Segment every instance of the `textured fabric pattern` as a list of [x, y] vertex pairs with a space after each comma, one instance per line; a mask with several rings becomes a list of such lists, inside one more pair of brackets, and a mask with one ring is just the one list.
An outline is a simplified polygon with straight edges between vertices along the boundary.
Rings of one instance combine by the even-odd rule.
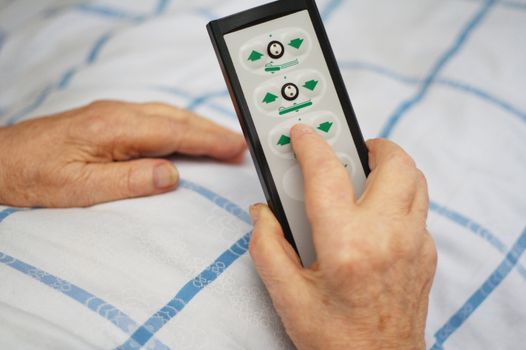
[[[431, 299], [426, 337], [428, 349], [519, 349], [526, 341], [523, 325], [526, 315], [526, 152], [526, 47], [523, 36], [526, 31], [526, 2], [522, 0], [319, 0], [318, 3], [365, 137], [387, 137], [401, 144], [415, 159], [428, 178], [431, 201], [428, 224], [439, 249], [439, 265]], [[176, 191], [156, 197], [121, 201], [83, 209], [51, 210], [0, 207], [0, 349], [292, 349], [247, 253], [251, 227], [246, 207], [264, 199], [249, 155], [241, 166], [230, 166], [207, 160], [174, 159], [184, 179]], [[161, 101], [189, 108], [225, 126], [240, 130], [205, 28], [208, 21], [264, 2], [228, 0], [52, 1], [0, 0], [0, 125], [5, 125], [83, 105], [97, 99], [121, 99], [131, 101]]]

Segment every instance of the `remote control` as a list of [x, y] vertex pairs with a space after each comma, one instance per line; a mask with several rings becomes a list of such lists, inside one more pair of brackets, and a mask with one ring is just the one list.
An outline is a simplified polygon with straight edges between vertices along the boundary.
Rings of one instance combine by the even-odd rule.
[[319, 13], [314, 0], [281, 0], [210, 22], [207, 27], [253, 159], [268, 203], [281, 225], [286, 238], [297, 252], [304, 266], [310, 266], [316, 258], [311, 229], [305, 210], [303, 182], [303, 177], [291, 146], [290, 129], [297, 123], [309, 124], [329, 143], [350, 175], [357, 196], [361, 196], [368, 173], [368, 152], [359, 127]]

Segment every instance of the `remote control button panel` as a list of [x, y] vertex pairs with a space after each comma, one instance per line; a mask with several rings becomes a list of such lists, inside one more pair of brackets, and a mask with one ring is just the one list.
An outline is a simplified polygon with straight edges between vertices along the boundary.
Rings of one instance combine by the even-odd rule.
[[[304, 60], [305, 56], [311, 48], [311, 40], [307, 33], [300, 28], [284, 28], [273, 31], [270, 35], [262, 34], [248, 40], [239, 51], [241, 55], [239, 58], [245, 68], [259, 75], [276, 74], [285, 72], [298, 65]], [[240, 56], [236, 54], [234, 57]]]
[[246, 100], [287, 219], [302, 261], [307, 266], [314, 261], [315, 255], [309, 223], [305, 213], [304, 200], [303, 177], [291, 145], [290, 130], [296, 123], [308, 124], [331, 145], [339, 159], [350, 175], [357, 197], [361, 194], [366, 177], [353, 139], [313, 26], [307, 10], [305, 10], [227, 34], [224, 37]]

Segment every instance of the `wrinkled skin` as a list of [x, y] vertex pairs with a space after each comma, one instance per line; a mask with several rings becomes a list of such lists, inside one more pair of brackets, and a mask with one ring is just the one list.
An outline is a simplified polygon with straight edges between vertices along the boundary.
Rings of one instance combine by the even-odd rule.
[[99, 101], [83, 107], [43, 118], [35, 119], [0, 129], [0, 204], [23, 207], [81, 207], [120, 199], [153, 195], [173, 190], [176, 186], [179, 176], [176, 168], [167, 160], [157, 158], [175, 153], [197, 156], [208, 156], [224, 161], [235, 162], [240, 160], [246, 148], [243, 137], [212, 122], [183, 109], [160, 103], [137, 104], [112, 101]]
[[428, 196], [425, 178], [413, 161], [401, 148], [389, 141], [377, 139], [368, 142], [371, 172], [361, 197], [356, 199], [347, 173], [327, 143], [308, 126], [298, 125], [291, 130], [292, 145], [304, 175], [306, 211], [312, 227], [317, 260], [311, 267], [303, 268], [292, 248], [284, 238], [281, 227], [267, 206], [260, 204], [250, 207], [255, 227], [250, 246], [250, 252], [256, 267], [267, 288], [289, 336], [299, 350], [330, 349], [404, 349], [425, 349], [424, 334], [429, 294], [435, 272], [437, 255], [434, 243], [426, 227]]

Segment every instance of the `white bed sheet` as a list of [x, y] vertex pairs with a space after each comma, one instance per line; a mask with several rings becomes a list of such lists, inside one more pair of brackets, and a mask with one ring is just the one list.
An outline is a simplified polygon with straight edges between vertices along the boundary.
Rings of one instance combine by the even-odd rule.
[[[429, 349], [521, 349], [525, 345], [526, 295], [526, 147], [526, 1], [447, 0], [319, 0], [320, 7], [365, 137], [385, 136], [399, 143], [412, 155], [429, 180], [431, 203], [428, 224], [439, 249], [439, 267], [432, 292], [426, 337]], [[291, 347], [246, 251], [251, 228], [246, 209], [249, 204], [264, 199], [249, 155], [241, 166], [229, 166], [208, 160], [174, 159], [184, 179], [177, 191], [156, 197], [115, 202], [86, 209], [35, 210], [0, 207], [0, 348], [33, 349], [286, 349]], [[97, 99], [122, 99], [130, 101], [162, 101], [189, 108], [232, 129], [240, 130], [204, 26], [209, 20], [263, 3], [255, 0], [136, 1], [4, 0], [0, 2], [0, 123], [4, 125], [86, 104]]]

